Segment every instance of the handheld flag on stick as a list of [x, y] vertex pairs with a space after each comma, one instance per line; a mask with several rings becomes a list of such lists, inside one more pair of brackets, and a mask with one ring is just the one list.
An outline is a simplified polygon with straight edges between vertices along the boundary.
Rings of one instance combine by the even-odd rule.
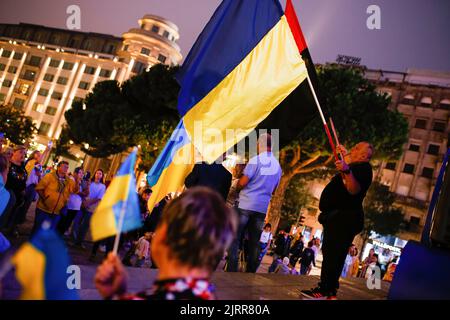
[[70, 264], [70, 259], [67, 250], [63, 241], [57, 233], [53, 230], [44, 227], [33, 236], [31, 241], [22, 245], [13, 257], [11, 262], [15, 268], [16, 277], [22, 288], [21, 299], [28, 300], [74, 300], [78, 299], [78, 292], [74, 289], [69, 289], [68, 284], [68, 279], [69, 275], [67, 271]]
[[138, 196], [136, 190], [136, 183], [134, 174], [137, 152], [137, 147], [132, 152], [121, 166], [116, 175], [113, 179], [104, 196], [93, 215], [90, 223], [92, 238], [95, 241], [112, 236], [117, 235], [116, 242], [122, 233], [140, 228], [142, 224], [139, 207]]

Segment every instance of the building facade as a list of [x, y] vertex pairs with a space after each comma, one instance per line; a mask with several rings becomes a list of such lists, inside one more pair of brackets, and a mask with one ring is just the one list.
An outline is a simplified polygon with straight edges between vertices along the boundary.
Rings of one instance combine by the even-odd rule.
[[[183, 59], [176, 41], [180, 38], [177, 26], [164, 18], [152, 15], [145, 15], [139, 22], [139, 28], [132, 28], [120, 37], [109, 35], [74, 31], [29, 24], [0, 24], [0, 104], [9, 104], [24, 110], [25, 114], [32, 117], [38, 129], [38, 133], [35, 140], [37, 149], [44, 149], [49, 140], [57, 140], [61, 132], [62, 126], [65, 122], [64, 113], [71, 108], [72, 102], [83, 99], [93, 88], [98, 81], [115, 80], [120, 83], [158, 63], [169, 65], [178, 65]], [[81, 159], [85, 156], [75, 150], [75, 154]]]
[[[382, 183], [389, 186], [391, 191], [396, 193], [398, 199], [396, 203], [404, 209], [407, 228], [394, 237], [390, 237], [392, 248], [396, 242], [404, 244], [403, 240], [419, 240], [426, 218], [428, 208], [443, 159], [449, 145], [450, 137], [450, 73], [411, 69], [404, 73], [364, 69], [364, 75], [377, 86], [378, 91], [391, 97], [391, 103], [390, 108], [397, 110], [403, 114], [407, 120], [409, 125], [408, 142], [404, 145], [402, 158], [395, 162], [382, 162], [374, 174]], [[327, 181], [314, 181], [309, 184], [309, 190], [316, 200], [305, 214], [305, 234], [310, 237], [320, 237], [322, 233], [322, 227], [317, 220], [319, 212], [317, 206], [320, 195]]]

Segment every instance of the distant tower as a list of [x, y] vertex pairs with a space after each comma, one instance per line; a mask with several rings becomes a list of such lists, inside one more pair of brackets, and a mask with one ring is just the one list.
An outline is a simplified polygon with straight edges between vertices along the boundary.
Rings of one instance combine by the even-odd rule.
[[180, 64], [182, 57], [179, 46], [176, 42], [179, 38], [178, 27], [173, 23], [161, 17], [153, 15], [145, 15], [139, 22], [140, 28], [133, 28], [123, 34], [123, 46], [119, 54], [123, 58], [130, 58], [134, 60], [132, 68], [134, 73], [139, 73], [143, 70], [148, 68], [155, 64], [160, 63], [171, 65], [176, 65]]

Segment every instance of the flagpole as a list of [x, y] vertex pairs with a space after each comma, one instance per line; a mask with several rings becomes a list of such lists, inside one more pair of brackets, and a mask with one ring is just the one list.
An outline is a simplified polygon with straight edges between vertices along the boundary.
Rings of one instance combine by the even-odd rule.
[[327, 123], [324, 116], [319, 102], [313, 86], [308, 73], [307, 74], [307, 80], [312, 93], [317, 107], [321, 117], [324, 127], [325, 130], [330, 144], [336, 161], [339, 160], [331, 134]]
[[[339, 143], [337, 132], [334, 125], [332, 118], [330, 117], [329, 119], [331, 126], [336, 142], [337, 146], [341, 145], [340, 144], [340, 141]], [[341, 160], [344, 160], [344, 157], [341, 151], [339, 151], [340, 157], [341, 155]]]
[[125, 201], [123, 201], [120, 212], [117, 230], [117, 234], [116, 235], [113, 249], [113, 253], [116, 255], [117, 255], [119, 246], [120, 239], [123, 227], [124, 220], [126, 207], [127, 202]]

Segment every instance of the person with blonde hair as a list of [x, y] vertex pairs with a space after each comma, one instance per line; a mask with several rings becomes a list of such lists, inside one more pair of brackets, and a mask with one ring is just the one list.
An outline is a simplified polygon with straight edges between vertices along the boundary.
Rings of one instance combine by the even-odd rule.
[[106, 299], [116, 298], [128, 300], [141, 300], [145, 299], [172, 300], [180, 299], [197, 300], [207, 300], [216, 298], [209, 280], [223, 253], [233, 240], [237, 226], [237, 219], [235, 214], [225, 203], [222, 196], [206, 187], [193, 187], [168, 203], [165, 207], [159, 224], [151, 241], [151, 249], [152, 259], [159, 267], [158, 277], [153, 286], [152, 290], [136, 294], [126, 294], [127, 288], [127, 278], [125, 270], [119, 258], [111, 252], [105, 261], [98, 267], [95, 279], [95, 284], [102, 297]]

